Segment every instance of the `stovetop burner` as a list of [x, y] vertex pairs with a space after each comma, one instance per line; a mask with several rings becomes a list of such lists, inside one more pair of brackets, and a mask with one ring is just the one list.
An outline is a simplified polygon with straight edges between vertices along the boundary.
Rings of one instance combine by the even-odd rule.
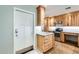
[[63, 31], [63, 29], [62, 28], [58, 28], [54, 31], [59, 32]]

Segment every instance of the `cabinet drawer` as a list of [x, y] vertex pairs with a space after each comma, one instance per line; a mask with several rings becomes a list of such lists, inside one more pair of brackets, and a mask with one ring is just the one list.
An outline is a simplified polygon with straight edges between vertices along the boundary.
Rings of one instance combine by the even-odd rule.
[[53, 36], [51, 34], [50, 36], [46, 36], [44, 40], [44, 43], [49, 43], [47, 42], [53, 41]]
[[48, 41], [46, 40], [45, 39], [44, 44], [48, 44], [53, 42], [53, 39], [49, 39]]
[[47, 35], [45, 36], [38, 36], [37, 43], [38, 49], [42, 51], [43, 52], [45, 52], [49, 50], [53, 47], [54, 37], [53, 35]]
[[50, 44], [44, 45], [44, 50], [45, 52], [49, 50], [53, 47], [51, 42]]

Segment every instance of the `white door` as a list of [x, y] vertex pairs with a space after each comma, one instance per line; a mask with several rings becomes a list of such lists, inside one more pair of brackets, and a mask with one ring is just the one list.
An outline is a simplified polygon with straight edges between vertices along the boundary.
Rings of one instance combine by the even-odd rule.
[[16, 9], [15, 8], [14, 15], [14, 33], [15, 31], [14, 38], [14, 47], [15, 51], [22, 50], [20, 49], [26, 48], [33, 45], [34, 39], [34, 14], [33, 14], [29, 12], [24, 11]]

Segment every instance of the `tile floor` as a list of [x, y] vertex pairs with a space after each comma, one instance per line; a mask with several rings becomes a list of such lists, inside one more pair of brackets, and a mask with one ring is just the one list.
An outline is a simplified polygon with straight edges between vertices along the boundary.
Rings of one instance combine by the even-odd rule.
[[[50, 50], [47, 52], [45, 53], [48, 54], [79, 54], [79, 47], [76, 47], [68, 44], [62, 43], [56, 41], [55, 43], [55, 47]], [[33, 50], [27, 53], [25, 54], [41, 54], [43, 53], [39, 53], [37, 50]]]
[[27, 54], [41, 54], [35, 50], [33, 50], [26, 53]]

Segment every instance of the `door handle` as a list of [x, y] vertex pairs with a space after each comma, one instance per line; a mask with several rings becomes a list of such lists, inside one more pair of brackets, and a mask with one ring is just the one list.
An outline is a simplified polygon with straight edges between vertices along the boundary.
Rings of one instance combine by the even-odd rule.
[[17, 38], [18, 35], [18, 31], [19, 30], [15, 29], [15, 34]]
[[15, 33], [18, 33], [18, 31], [19, 30], [15, 29]]

